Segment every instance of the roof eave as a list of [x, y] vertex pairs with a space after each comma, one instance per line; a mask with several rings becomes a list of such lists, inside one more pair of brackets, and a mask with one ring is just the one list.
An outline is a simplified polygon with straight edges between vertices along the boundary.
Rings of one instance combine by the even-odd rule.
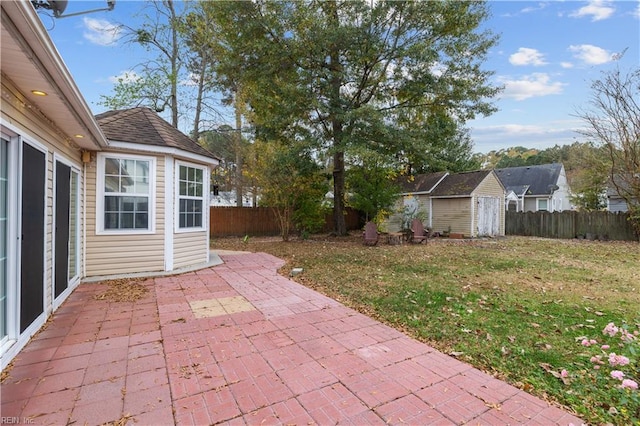
[[163, 155], [171, 155], [175, 157], [187, 159], [210, 165], [214, 167], [219, 166], [219, 159], [209, 157], [177, 148], [166, 146], [146, 145], [144, 144], [109, 140], [109, 149], [115, 151], [133, 151], [142, 152], [150, 154]]
[[[64, 62], [48, 34], [31, 3], [27, 1], [16, 1], [12, 2], [2, 2], [2, 10], [8, 15], [12, 22], [19, 22], [24, 25], [15, 26], [21, 38], [20, 42], [31, 50], [36, 57], [30, 57], [30, 52], [25, 52], [25, 56], [29, 58], [34, 67], [48, 82], [52, 86], [59, 97], [62, 105], [86, 131], [88, 137], [81, 140], [73, 139], [74, 143], [83, 148], [97, 150], [108, 146], [107, 140], [97, 123]], [[66, 135], [71, 138], [75, 135]]]

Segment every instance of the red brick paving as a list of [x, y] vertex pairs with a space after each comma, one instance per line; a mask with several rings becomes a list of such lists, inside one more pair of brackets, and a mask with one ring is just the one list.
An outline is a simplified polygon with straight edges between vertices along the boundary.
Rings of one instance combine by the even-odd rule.
[[[143, 283], [150, 291], [137, 303], [97, 300], [92, 296], [105, 290], [104, 284], [82, 284], [58, 310], [50, 323], [18, 354], [0, 393], [2, 416], [30, 417], [33, 424], [100, 424], [126, 418], [130, 425], [287, 424], [342, 424], [346, 425], [405, 424], [478, 424], [579, 425], [581, 420], [560, 409], [412, 339], [399, 332], [277, 274], [284, 262], [267, 254], [225, 255], [223, 265], [177, 276], [154, 278]], [[208, 318], [196, 318], [188, 302], [229, 297], [249, 302], [254, 310]]]

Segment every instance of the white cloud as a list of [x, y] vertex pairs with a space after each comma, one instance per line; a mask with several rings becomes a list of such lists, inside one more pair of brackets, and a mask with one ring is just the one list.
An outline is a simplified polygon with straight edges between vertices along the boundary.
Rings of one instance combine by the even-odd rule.
[[121, 28], [117, 25], [105, 20], [84, 17], [83, 22], [85, 29], [83, 33], [84, 38], [91, 42], [91, 43], [103, 46], [114, 45], [118, 40], [121, 33]]
[[120, 82], [125, 83], [132, 83], [140, 80], [141, 76], [134, 71], [130, 70], [125, 70], [127, 71], [123, 71], [118, 75], [109, 77], [108, 79], [111, 83], [115, 84]]
[[512, 65], [521, 66], [527, 65], [542, 66], [548, 63], [544, 60], [544, 55], [537, 50], [529, 48], [521, 47], [517, 52], [509, 56], [509, 61]]
[[577, 129], [581, 127], [581, 123], [574, 121], [552, 121], [533, 125], [529, 124], [504, 124], [484, 126], [479, 121], [476, 126], [471, 125], [470, 128], [475, 152], [487, 153], [492, 150], [497, 150], [517, 146], [523, 146], [528, 148], [543, 149], [549, 148], [558, 145], [566, 145], [575, 142], [578, 136]]
[[614, 13], [615, 9], [612, 5], [612, 2], [607, 0], [592, 0], [587, 5], [582, 7], [570, 15], [571, 17], [575, 17], [579, 18], [591, 16], [591, 21], [596, 21], [603, 20], [608, 18]]
[[569, 62], [561, 62], [560, 64], [562, 68], [569, 69], [574, 67], [573, 63]]
[[544, 73], [534, 73], [519, 79], [510, 79], [506, 77], [499, 78], [499, 82], [505, 86], [502, 96], [506, 98], [511, 98], [519, 101], [534, 97], [538, 97], [558, 94], [562, 93], [565, 84], [558, 82], [552, 82], [548, 74]]
[[542, 3], [539, 3], [535, 6], [528, 7], [524, 8], [519, 12], [523, 14], [527, 13], [531, 13], [540, 10], [544, 9], [547, 7], [548, 3], [544, 2], [540, 2]]
[[580, 60], [589, 65], [598, 65], [606, 63], [612, 61], [613, 55], [604, 49], [599, 47], [587, 44], [581, 45], [573, 45], [569, 46], [568, 50], [574, 53], [574, 57]]

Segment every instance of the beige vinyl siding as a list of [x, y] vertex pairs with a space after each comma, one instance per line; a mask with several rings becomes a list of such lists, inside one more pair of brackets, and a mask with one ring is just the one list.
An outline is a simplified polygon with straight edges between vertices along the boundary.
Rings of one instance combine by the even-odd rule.
[[419, 195], [403, 195], [397, 200], [392, 209], [392, 214], [382, 223], [382, 230], [389, 232], [398, 232], [402, 231], [404, 211], [405, 209], [405, 202], [412, 198], [415, 198], [418, 204], [418, 216], [426, 227], [430, 226], [429, 221], [430, 214], [429, 209], [430, 207], [429, 196], [425, 194], [421, 194]]
[[466, 236], [470, 236], [471, 224], [471, 198], [466, 197], [460, 198], [432, 198], [432, 205], [433, 231], [438, 232], [449, 231], [453, 233], [461, 233]]
[[[44, 296], [45, 300], [45, 313], [50, 314], [53, 308], [53, 285], [52, 270], [53, 260], [52, 256], [53, 238], [53, 169], [54, 153], [59, 155], [69, 160], [81, 169], [81, 149], [72, 142], [65, 140], [61, 131], [45, 117], [23, 103], [22, 97], [9, 80], [2, 75], [1, 83], [3, 96], [2, 115], [3, 123], [13, 126], [22, 139], [38, 143], [47, 148], [46, 161], [46, 204], [45, 209], [46, 215], [45, 222], [46, 226], [45, 237], [45, 275], [46, 283]], [[83, 203], [81, 190], [80, 204]], [[82, 172], [79, 178], [82, 184]]]
[[[151, 234], [113, 235], [106, 234], [96, 235], [96, 189], [97, 157], [94, 153], [87, 167], [86, 180], [86, 219], [87, 223], [86, 234], [86, 277], [138, 272], [164, 271], [164, 221], [165, 199], [164, 156], [156, 156], [155, 193], [155, 232]], [[127, 155], [119, 152], [114, 154]]]
[[[500, 199], [500, 206], [505, 206], [505, 200], [506, 196], [503, 187], [495, 173], [490, 173], [478, 186], [473, 192], [473, 195], [477, 197], [482, 196], [496, 197]], [[505, 209], [501, 207], [499, 220], [500, 226], [500, 235], [505, 235]], [[478, 214], [476, 211], [476, 221]]]
[[209, 254], [207, 242], [208, 241], [207, 230], [199, 232], [175, 233], [174, 236], [174, 268], [176, 269], [206, 263], [208, 260]]

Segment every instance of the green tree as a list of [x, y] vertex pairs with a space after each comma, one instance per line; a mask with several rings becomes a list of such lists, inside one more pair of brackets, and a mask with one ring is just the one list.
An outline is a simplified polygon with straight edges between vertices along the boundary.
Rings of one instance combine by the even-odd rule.
[[400, 189], [395, 180], [397, 168], [377, 152], [368, 151], [360, 154], [357, 158], [352, 160], [352, 164], [348, 169], [346, 177], [347, 191], [351, 195], [348, 201], [349, 205], [366, 214], [366, 220], [373, 220], [378, 224], [390, 214], [390, 210], [400, 194]]
[[260, 204], [272, 208], [278, 220], [283, 241], [289, 241], [292, 224], [303, 234], [318, 232], [324, 224], [324, 211], [321, 204], [328, 189], [327, 181], [318, 165], [313, 159], [311, 154], [305, 146], [299, 143], [295, 144], [272, 141], [267, 142], [258, 140], [255, 144], [258, 155], [252, 170], [253, 176], [260, 190]]
[[218, 70], [221, 74], [238, 76], [242, 84], [251, 86], [246, 95], [251, 117], [261, 133], [269, 137], [307, 142], [322, 155], [332, 155], [335, 232], [340, 235], [347, 234], [343, 213], [345, 205], [345, 155], [362, 146], [385, 155], [419, 152], [415, 147], [437, 140], [427, 125], [436, 113], [460, 125], [479, 114], [487, 115], [495, 111], [489, 100], [500, 91], [488, 82], [493, 73], [480, 68], [488, 51], [498, 40], [490, 31], [479, 29], [489, 15], [487, 3], [478, 1], [436, 1], [430, 2], [398, 1], [275, 1], [257, 0], [252, 2], [210, 2], [221, 30], [221, 41], [227, 48]]

